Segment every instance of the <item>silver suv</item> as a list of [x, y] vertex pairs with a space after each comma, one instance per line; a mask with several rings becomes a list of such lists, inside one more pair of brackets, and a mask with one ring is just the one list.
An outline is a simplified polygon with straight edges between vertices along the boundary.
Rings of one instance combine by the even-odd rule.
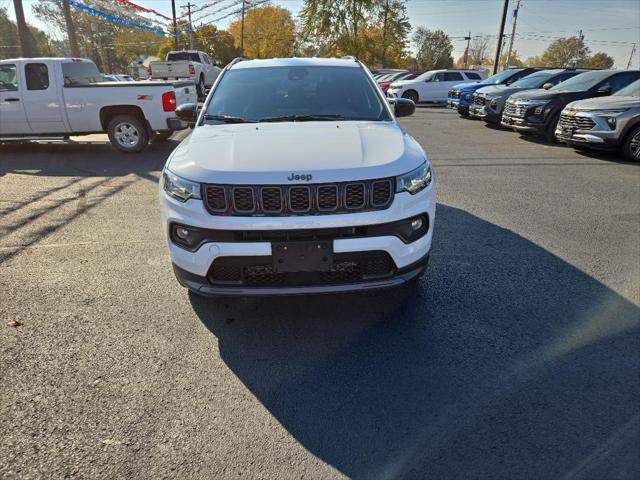
[[635, 161], [640, 161], [640, 79], [610, 96], [570, 102], [562, 112], [555, 133], [557, 138], [568, 145], [578, 148], [589, 148], [609, 150], [619, 150], [625, 158]]

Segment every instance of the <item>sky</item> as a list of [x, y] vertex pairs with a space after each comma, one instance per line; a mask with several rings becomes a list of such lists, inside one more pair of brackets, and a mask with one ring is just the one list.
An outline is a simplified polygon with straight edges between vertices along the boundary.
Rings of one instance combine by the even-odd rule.
[[[522, 58], [541, 54], [549, 43], [558, 37], [575, 36], [582, 29], [585, 42], [592, 52], [602, 51], [615, 58], [615, 68], [626, 68], [634, 42], [637, 47], [631, 63], [632, 68], [640, 68], [640, 0], [521, 0], [517, 24], [517, 32], [514, 47]], [[504, 0], [407, 0], [408, 14], [412, 27], [424, 26], [430, 29], [441, 29], [451, 37], [454, 48], [454, 58], [461, 57], [467, 42], [462, 38], [470, 32], [474, 35], [491, 35], [494, 49]], [[171, 16], [171, 0], [131, 0], [141, 5]], [[48, 26], [37, 20], [31, 11], [31, 7], [38, 0], [23, 0], [27, 21], [44, 30], [49, 30]], [[304, 2], [300, 0], [271, 0], [272, 4], [288, 8], [295, 17], [299, 12]], [[510, 0], [509, 13], [505, 30], [508, 35], [511, 31], [512, 11], [516, 0]], [[0, 0], [0, 8], [6, 7], [12, 19], [14, 15], [12, 0]], [[226, 28], [233, 17], [215, 23], [220, 28]], [[197, 6], [207, 4], [214, 0], [189, 0]], [[220, 3], [221, 7], [238, 0], [225, 0]], [[178, 11], [186, 1], [176, 0]], [[203, 11], [201, 15], [220, 7], [216, 6]], [[201, 21], [216, 19], [216, 15]]]

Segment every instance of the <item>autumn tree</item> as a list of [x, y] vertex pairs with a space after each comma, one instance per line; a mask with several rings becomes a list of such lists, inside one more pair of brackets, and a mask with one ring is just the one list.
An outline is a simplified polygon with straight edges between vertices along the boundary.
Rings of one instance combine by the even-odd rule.
[[[228, 31], [219, 29], [214, 25], [209, 24], [194, 29], [193, 38], [193, 49], [202, 51], [206, 53], [215, 61], [220, 65], [225, 65], [230, 62], [233, 58], [240, 56], [240, 50], [234, 44], [234, 39]], [[173, 36], [167, 36], [163, 41], [158, 49], [156, 54], [159, 58], [164, 59], [169, 51], [175, 50], [175, 44]], [[184, 33], [178, 36], [178, 43], [179, 49], [189, 49], [189, 38], [188, 34]]]
[[597, 52], [585, 60], [579, 65], [580, 67], [596, 69], [611, 69], [614, 64], [614, 59], [606, 53], [602, 52]]
[[417, 48], [416, 58], [419, 68], [425, 70], [445, 68], [450, 68], [454, 65], [452, 56], [453, 46], [448, 36], [441, 30], [432, 31], [422, 27], [418, 27], [413, 37], [413, 40]]
[[[295, 23], [289, 10], [281, 7], [267, 5], [246, 11], [244, 25], [244, 56], [251, 58], [287, 57], [292, 55], [295, 37]], [[238, 17], [229, 27], [229, 32], [234, 39], [236, 48], [240, 46], [241, 28], [241, 21]]]
[[590, 52], [589, 49], [579, 37], [568, 37], [566, 38], [560, 38], [551, 43], [540, 58], [541, 65], [552, 68], [560, 68], [573, 67], [582, 64], [588, 57]]
[[513, 50], [511, 56], [510, 61], [508, 66], [507, 64], [508, 56], [508, 52], [503, 52], [500, 56], [499, 65], [503, 65], [507, 68], [512, 67], [520, 67], [524, 66], [524, 61], [521, 59], [517, 50]]
[[476, 36], [471, 39], [469, 47], [468, 54], [468, 65], [482, 65], [491, 61], [488, 57], [489, 43], [489, 38], [486, 36]]

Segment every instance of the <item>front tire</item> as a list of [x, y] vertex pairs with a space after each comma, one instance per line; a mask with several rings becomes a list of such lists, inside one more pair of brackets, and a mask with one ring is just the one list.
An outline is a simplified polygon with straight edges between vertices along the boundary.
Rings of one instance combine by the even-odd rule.
[[638, 125], [627, 135], [622, 145], [621, 150], [623, 156], [628, 160], [636, 162], [640, 162], [640, 125]]
[[127, 153], [137, 153], [143, 150], [149, 142], [149, 136], [143, 121], [138, 117], [131, 115], [117, 115], [109, 122], [107, 130], [110, 141], [113, 147], [122, 152]]
[[408, 99], [413, 101], [415, 105], [416, 104], [418, 103], [418, 97], [419, 99], [417, 92], [413, 90], [408, 90], [402, 94], [402, 98]]
[[548, 142], [553, 143], [557, 143], [558, 141], [555, 135], [555, 131], [557, 127], [559, 120], [560, 114], [555, 112], [552, 116], [546, 128], [545, 138]]

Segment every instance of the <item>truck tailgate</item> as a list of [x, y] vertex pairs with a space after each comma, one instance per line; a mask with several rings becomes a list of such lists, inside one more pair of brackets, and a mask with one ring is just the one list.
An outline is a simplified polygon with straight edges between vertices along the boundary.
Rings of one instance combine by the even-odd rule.
[[197, 103], [197, 96], [195, 84], [192, 82], [175, 82], [174, 86], [176, 97], [176, 105], [178, 106], [185, 103]]
[[152, 62], [151, 67], [152, 77], [157, 78], [187, 78], [192, 76], [189, 72], [189, 62], [185, 61], [178, 62]]

